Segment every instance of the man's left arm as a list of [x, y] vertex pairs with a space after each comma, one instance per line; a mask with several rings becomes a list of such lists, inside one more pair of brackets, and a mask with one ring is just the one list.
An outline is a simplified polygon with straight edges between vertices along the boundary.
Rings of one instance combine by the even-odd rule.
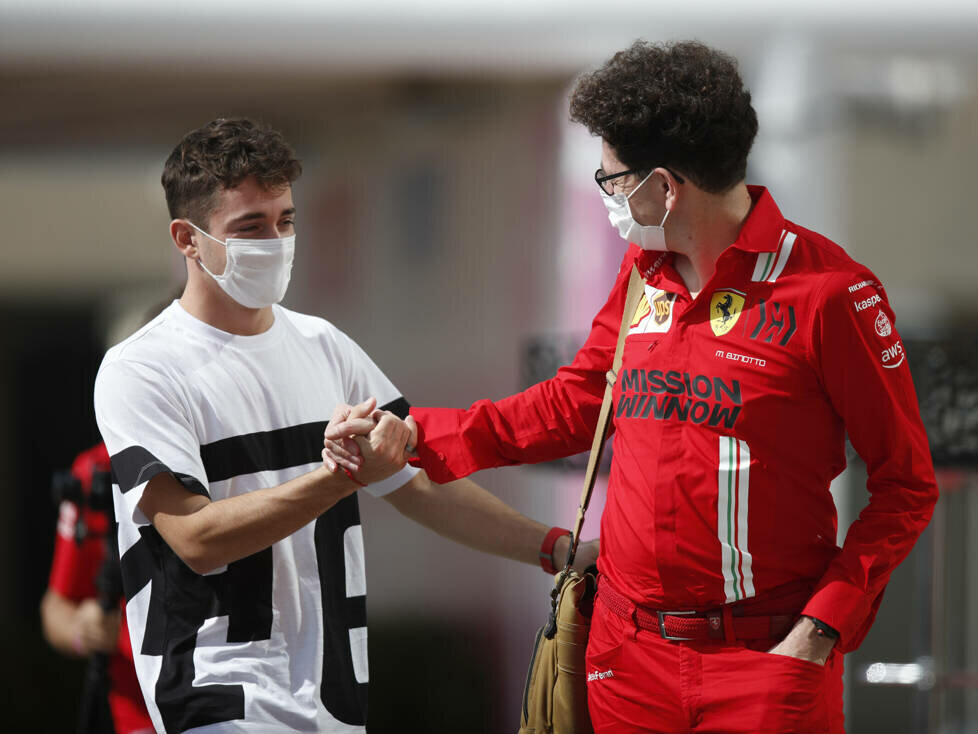
[[[446, 538], [483, 552], [539, 566], [541, 550], [550, 528], [521, 514], [481, 487], [468, 479], [457, 480], [443, 484], [434, 484], [422, 470], [411, 481], [383, 497], [405, 516], [427, 527]], [[598, 540], [579, 544], [574, 567], [579, 570], [595, 564], [598, 553]], [[569, 547], [569, 536], [561, 535], [553, 546], [552, 556], [555, 567], [561, 568]]]
[[[820, 581], [802, 614], [818, 619], [840, 633], [837, 648], [844, 653], [857, 649], [873, 621], [891, 572], [905, 558], [931, 518], [938, 494], [926, 433], [923, 427], [902, 340], [893, 325], [893, 315], [883, 290], [869, 271], [858, 276], [835, 274], [827, 282], [812, 324], [813, 357], [832, 405], [844, 422], [849, 439], [867, 466], [869, 501], [847, 533], [843, 547]], [[871, 283], [850, 294], [849, 287], [865, 280]]]

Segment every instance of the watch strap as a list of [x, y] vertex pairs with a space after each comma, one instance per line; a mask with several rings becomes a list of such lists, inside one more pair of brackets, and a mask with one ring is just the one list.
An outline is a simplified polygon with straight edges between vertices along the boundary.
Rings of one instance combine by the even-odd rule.
[[836, 640], [840, 639], [840, 634], [837, 630], [821, 620], [815, 617], [809, 615], [805, 615], [812, 623], [816, 629], [816, 633], [820, 636]]

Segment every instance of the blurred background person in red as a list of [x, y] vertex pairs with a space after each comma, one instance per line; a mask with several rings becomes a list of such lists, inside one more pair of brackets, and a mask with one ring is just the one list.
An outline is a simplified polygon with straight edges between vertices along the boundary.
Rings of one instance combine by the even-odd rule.
[[101, 443], [78, 454], [70, 471], [56, 474], [53, 485], [56, 500], [61, 500], [50, 578], [40, 608], [44, 636], [54, 648], [68, 656], [89, 658], [80, 706], [78, 732], [86, 734], [136, 734], [153, 730], [136, 678], [130, 641], [121, 599], [121, 578], [112, 511], [110, 462], [105, 446]]

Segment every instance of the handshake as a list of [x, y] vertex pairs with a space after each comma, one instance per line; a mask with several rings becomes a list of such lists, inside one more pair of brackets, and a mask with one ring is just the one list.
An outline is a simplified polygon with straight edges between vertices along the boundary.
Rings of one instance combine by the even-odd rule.
[[337, 406], [324, 433], [324, 448], [322, 452], [324, 467], [331, 472], [342, 471], [363, 486], [378, 482], [391, 476], [403, 468], [414, 453], [417, 442], [417, 426], [411, 415], [402, 420], [391, 412], [376, 409], [376, 399], [372, 398], [355, 406], [343, 404]]

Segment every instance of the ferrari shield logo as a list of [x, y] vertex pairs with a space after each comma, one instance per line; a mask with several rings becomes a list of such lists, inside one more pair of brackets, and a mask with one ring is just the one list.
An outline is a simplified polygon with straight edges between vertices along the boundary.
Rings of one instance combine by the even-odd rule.
[[745, 294], [739, 291], [728, 289], [714, 292], [710, 305], [711, 327], [716, 336], [722, 336], [728, 333], [736, 324], [743, 309], [745, 301]]

